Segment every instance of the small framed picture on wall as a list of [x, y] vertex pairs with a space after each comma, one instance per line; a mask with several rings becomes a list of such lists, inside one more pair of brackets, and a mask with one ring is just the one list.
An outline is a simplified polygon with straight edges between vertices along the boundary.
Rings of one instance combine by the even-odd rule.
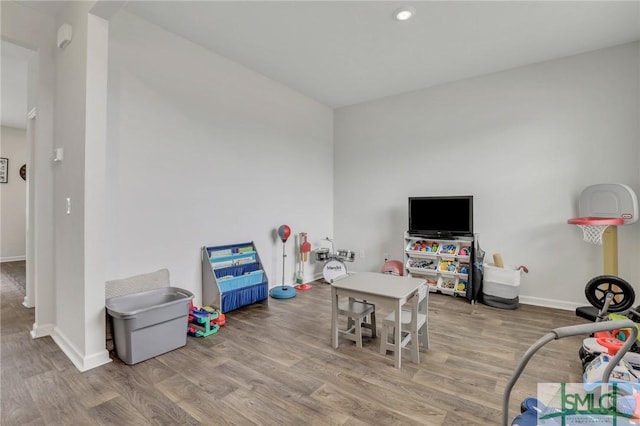
[[9, 162], [8, 158], [0, 158], [0, 183], [7, 183], [8, 181], [8, 162]]

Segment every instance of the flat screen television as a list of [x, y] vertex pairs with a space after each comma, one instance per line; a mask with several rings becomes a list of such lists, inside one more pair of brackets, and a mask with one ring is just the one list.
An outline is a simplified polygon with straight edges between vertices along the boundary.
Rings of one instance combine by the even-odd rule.
[[467, 236], [473, 234], [473, 196], [435, 196], [431, 197], [408, 197], [408, 213], [409, 225], [408, 230], [409, 234], [442, 237]]

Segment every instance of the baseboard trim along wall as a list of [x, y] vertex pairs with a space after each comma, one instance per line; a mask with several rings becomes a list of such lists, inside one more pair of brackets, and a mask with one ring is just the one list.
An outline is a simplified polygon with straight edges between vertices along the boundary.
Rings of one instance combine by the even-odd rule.
[[10, 256], [12, 257], [8, 257], [0, 258], [0, 263], [11, 262], [22, 261], [26, 261], [26, 256]]
[[91, 369], [111, 362], [107, 349], [101, 350], [93, 355], [84, 356], [77, 350], [56, 326], [51, 336], [55, 342], [80, 372], [83, 372]]
[[586, 302], [582, 304], [571, 302], [563, 301], [552, 299], [541, 298], [528, 296], [524, 296], [520, 295], [519, 300], [521, 304], [525, 304], [557, 309], [573, 311], [578, 307], [588, 305], [588, 303]]

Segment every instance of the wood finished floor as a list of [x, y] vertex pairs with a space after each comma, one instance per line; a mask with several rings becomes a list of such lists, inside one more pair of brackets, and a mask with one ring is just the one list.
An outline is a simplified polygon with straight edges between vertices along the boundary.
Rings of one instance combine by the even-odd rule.
[[[24, 262], [1, 263], [0, 385], [2, 425], [145, 425], [149, 424], [264, 425], [500, 425], [502, 393], [517, 361], [529, 345], [552, 328], [585, 322], [570, 312], [523, 305], [515, 312], [470, 304], [466, 300], [437, 294], [429, 294], [431, 350], [422, 353], [419, 366], [404, 357], [402, 369], [394, 369], [391, 354], [379, 355], [377, 339], [365, 338], [363, 350], [344, 339], [336, 351], [330, 345], [330, 286], [321, 283], [289, 300], [269, 300], [269, 307], [255, 304], [227, 314], [227, 324], [219, 333], [205, 338], [188, 338], [187, 346], [130, 367], [118, 360], [81, 374], [49, 337], [32, 340], [29, 335], [35, 314], [21, 305], [24, 295]], [[510, 418], [514, 417], [524, 396], [535, 395], [537, 382], [580, 382], [581, 369], [577, 354], [582, 337], [553, 341], [535, 356], [515, 388], [511, 399]]]

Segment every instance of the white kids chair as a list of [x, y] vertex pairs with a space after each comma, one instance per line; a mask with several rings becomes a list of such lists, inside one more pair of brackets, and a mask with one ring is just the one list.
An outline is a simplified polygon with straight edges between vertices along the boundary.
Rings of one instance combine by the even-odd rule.
[[[401, 349], [410, 349], [411, 361], [415, 363], [419, 363], [419, 346], [423, 346], [425, 349], [429, 349], [428, 320], [428, 287], [423, 283], [407, 303], [402, 307], [401, 314]], [[389, 342], [389, 333], [391, 330], [391, 341], [393, 339], [395, 328], [395, 312], [391, 312], [383, 321], [382, 326], [382, 336], [380, 348], [380, 353], [385, 355], [387, 351], [395, 351], [394, 341]]]
[[348, 317], [347, 326], [346, 330], [339, 330], [339, 333], [346, 338], [355, 342], [358, 348], [362, 348], [362, 328], [370, 329], [372, 338], [376, 338], [376, 328], [375, 305], [361, 301], [359, 301], [349, 298], [348, 302], [338, 303], [339, 314]]

